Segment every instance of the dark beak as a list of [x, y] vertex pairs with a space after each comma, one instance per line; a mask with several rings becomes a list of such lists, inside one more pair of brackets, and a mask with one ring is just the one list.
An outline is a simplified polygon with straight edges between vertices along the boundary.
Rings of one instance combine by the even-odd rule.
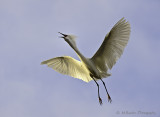
[[64, 38], [68, 36], [69, 35], [64, 34], [60, 32], [57, 33], [61, 33], [59, 34], [64, 35], [59, 38]]

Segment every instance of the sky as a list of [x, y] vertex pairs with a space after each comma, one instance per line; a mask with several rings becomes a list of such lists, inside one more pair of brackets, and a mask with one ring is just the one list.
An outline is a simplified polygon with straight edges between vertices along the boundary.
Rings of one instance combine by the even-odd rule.
[[[0, 0], [0, 54], [1, 58], [0, 65], [0, 117], [74, 117], [136, 117], [160, 117], [160, 92], [159, 94], [160, 86], [160, 73], [159, 75], [160, 65], [159, 61], [160, 59], [160, 32], [159, 34], [160, 26], [160, 1], [158, 0], [101, 0]], [[107, 100], [107, 96], [103, 85], [99, 80], [100, 88], [100, 92], [103, 103], [102, 107], [99, 104], [97, 94], [97, 87], [94, 81], [87, 83], [69, 76], [63, 75], [58, 73], [44, 65], [40, 65], [41, 62], [54, 57], [66, 55], [78, 59], [77, 55], [65, 41], [59, 37], [58, 31], [67, 34], [73, 34], [77, 36], [77, 45], [80, 51], [87, 57], [92, 57], [101, 44], [106, 34], [107, 34], [117, 21], [119, 21], [123, 16], [131, 25], [131, 33], [129, 42], [122, 56], [117, 62], [110, 72], [113, 75], [103, 80], [105, 83], [112, 99], [111, 105]]]

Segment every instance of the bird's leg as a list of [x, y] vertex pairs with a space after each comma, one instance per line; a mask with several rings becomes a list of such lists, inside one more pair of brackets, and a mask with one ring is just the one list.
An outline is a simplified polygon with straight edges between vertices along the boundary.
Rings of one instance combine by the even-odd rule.
[[104, 104], [102, 103], [102, 99], [100, 98], [99, 89], [99, 85], [94, 78], [95, 83], [97, 84], [98, 90], [98, 96], [100, 105]]
[[93, 77], [94, 76], [90, 75], [95, 82], [98, 88], [98, 96], [100, 105], [104, 104], [102, 103], [102, 99], [100, 98], [99, 89], [99, 85]]
[[105, 83], [102, 79], [100, 79], [102, 82], [104, 86], [108, 96], [108, 102], [110, 102], [111, 104], [112, 101], [110, 96], [107, 90]]

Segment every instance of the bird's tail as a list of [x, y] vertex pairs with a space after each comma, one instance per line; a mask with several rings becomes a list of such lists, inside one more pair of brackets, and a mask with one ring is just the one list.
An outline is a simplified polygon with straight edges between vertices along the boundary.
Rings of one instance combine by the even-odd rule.
[[101, 79], [102, 78], [106, 78], [110, 76], [111, 76], [111, 74], [103, 72], [100, 74]]

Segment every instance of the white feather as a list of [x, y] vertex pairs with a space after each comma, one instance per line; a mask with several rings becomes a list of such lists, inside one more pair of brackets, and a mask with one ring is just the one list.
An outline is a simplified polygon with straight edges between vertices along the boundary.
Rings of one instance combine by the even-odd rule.
[[62, 74], [68, 75], [73, 77], [76, 78], [80, 79], [86, 82], [88, 82], [92, 80], [92, 78], [90, 77], [88, 69], [85, 67], [83, 63], [77, 60], [72, 58], [73, 57], [66, 56], [62, 56], [64, 57], [58, 57], [47, 60], [42, 62], [41, 64], [47, 64], [49, 68], [50, 67], [52, 68], [56, 71]]
[[130, 26], [129, 22], [126, 22], [123, 17], [121, 20], [117, 22], [111, 30], [106, 36], [102, 44], [98, 50], [95, 54], [91, 59], [95, 64], [97, 68], [104, 72], [107, 72], [108, 68], [111, 69], [118, 59], [119, 59], [123, 52], [125, 47], [127, 44], [129, 39], [130, 33]]

